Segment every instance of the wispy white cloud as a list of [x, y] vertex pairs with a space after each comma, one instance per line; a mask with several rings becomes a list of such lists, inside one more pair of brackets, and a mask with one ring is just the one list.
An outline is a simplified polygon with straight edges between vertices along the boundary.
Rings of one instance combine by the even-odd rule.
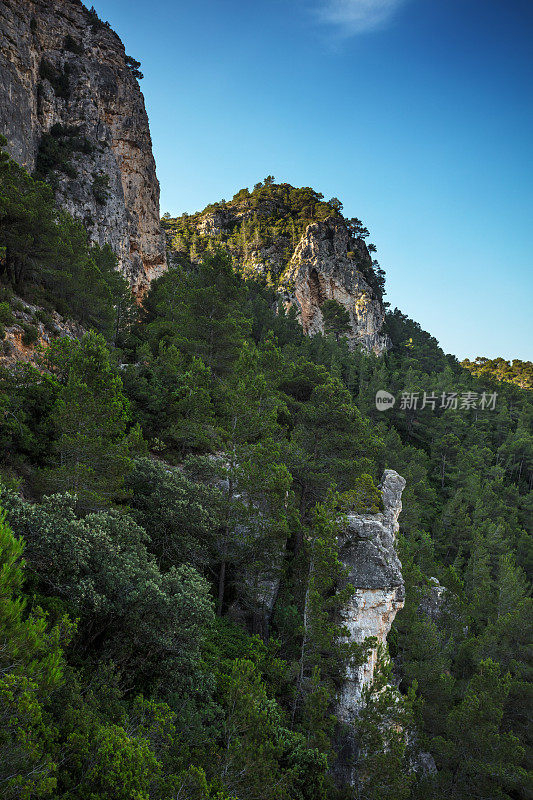
[[320, 21], [335, 27], [340, 34], [349, 36], [381, 28], [391, 19], [397, 9], [408, 0], [322, 0], [321, 4], [317, 11], [317, 15]]

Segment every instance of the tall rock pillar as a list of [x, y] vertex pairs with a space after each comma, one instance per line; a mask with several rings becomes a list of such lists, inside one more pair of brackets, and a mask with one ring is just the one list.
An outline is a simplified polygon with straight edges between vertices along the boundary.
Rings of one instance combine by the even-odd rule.
[[376, 637], [377, 644], [364, 664], [356, 668], [348, 667], [342, 688], [339, 694], [336, 711], [340, 726], [339, 757], [335, 767], [336, 777], [341, 784], [354, 785], [354, 765], [357, 754], [357, 743], [352, 729], [362, 705], [363, 689], [372, 683], [377, 659], [378, 648], [385, 643], [396, 613], [404, 606], [404, 585], [399, 557], [396, 548], [396, 538], [399, 527], [398, 518], [402, 508], [401, 496], [406, 483], [405, 479], [393, 470], [385, 470], [381, 485], [384, 509], [382, 513], [367, 515], [348, 514], [346, 526], [339, 537], [339, 556], [348, 571], [347, 581], [355, 587], [355, 592], [349, 603], [341, 610], [341, 620], [349, 633], [349, 641], [361, 643], [368, 637]]

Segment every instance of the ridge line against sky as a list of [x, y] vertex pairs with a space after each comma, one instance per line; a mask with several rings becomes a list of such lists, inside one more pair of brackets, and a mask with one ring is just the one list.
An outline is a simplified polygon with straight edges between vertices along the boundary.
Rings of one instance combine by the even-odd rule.
[[519, 0], [391, 0], [205, 0], [198, 4], [160, 0], [156, 10], [141, 0], [95, 0], [98, 14], [109, 22], [125, 43], [126, 52], [142, 62], [144, 91], [161, 189], [161, 212], [192, 213], [272, 174], [280, 182], [313, 187], [327, 198], [340, 197], [347, 217], [361, 217], [378, 249], [377, 258], [387, 273], [387, 299], [436, 337], [444, 349], [462, 358], [479, 356], [532, 359], [533, 334], [531, 308], [533, 142], [533, 3]]

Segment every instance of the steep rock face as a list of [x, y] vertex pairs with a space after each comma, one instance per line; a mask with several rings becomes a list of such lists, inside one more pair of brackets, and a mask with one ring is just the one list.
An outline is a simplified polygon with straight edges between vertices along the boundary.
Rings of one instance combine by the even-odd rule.
[[[347, 581], [356, 588], [355, 594], [341, 613], [342, 622], [350, 634], [349, 641], [362, 642], [368, 637], [376, 637], [378, 646], [384, 644], [396, 614], [404, 605], [404, 585], [399, 558], [396, 549], [396, 536], [399, 528], [398, 518], [402, 508], [401, 496], [406, 483], [405, 479], [392, 470], [385, 470], [381, 484], [384, 512], [373, 515], [348, 515], [346, 527], [339, 537], [339, 557], [348, 569]], [[377, 647], [370, 654], [367, 662], [358, 668], [348, 668], [344, 683], [338, 699], [336, 714], [343, 727], [340, 746], [340, 754], [336, 767], [336, 774], [342, 784], [353, 785], [353, 765], [358, 747], [350, 731], [362, 704], [362, 694], [364, 687], [372, 683], [377, 656]]]
[[324, 320], [320, 308], [326, 299], [336, 300], [349, 312], [350, 324], [348, 339], [351, 346], [362, 345], [364, 349], [380, 354], [388, 348], [388, 337], [381, 333], [384, 317], [383, 305], [364, 278], [356, 263], [362, 260], [370, 262], [370, 257], [363, 240], [352, 238], [342, 220], [333, 218], [309, 225], [297, 246], [282, 279], [280, 287], [287, 292], [287, 306], [295, 304], [298, 310], [302, 326], [309, 335], [324, 331]]
[[352, 349], [358, 346], [381, 355], [391, 342], [382, 330], [385, 315], [374, 263], [363, 238], [358, 236], [352, 220], [347, 220], [331, 205], [322, 201], [321, 196], [309, 188], [296, 188], [286, 184], [273, 184], [251, 192], [242, 189], [230, 202], [223, 201], [195, 214], [164, 220], [170, 261], [183, 264], [197, 262], [212, 249], [213, 241], [231, 254], [235, 266], [245, 277], [256, 278], [260, 275], [279, 291], [286, 308], [294, 307], [305, 332], [311, 336], [324, 330], [324, 321], [321, 309], [325, 300], [334, 299], [346, 308], [349, 316], [348, 340]]
[[93, 18], [79, 0], [0, 0], [0, 132], [7, 137], [10, 155], [30, 171], [35, 169], [45, 136], [56, 133], [52, 146], [70, 144], [67, 172], [61, 165], [53, 173], [57, 199], [61, 206], [84, 222], [92, 241], [101, 244], [108, 242], [117, 254], [121, 268], [136, 292], [142, 294], [152, 278], [162, 273], [166, 267], [164, 240], [159, 221], [159, 191], [144, 100], [136, 79], [125, 61], [124, 47], [115, 32]]

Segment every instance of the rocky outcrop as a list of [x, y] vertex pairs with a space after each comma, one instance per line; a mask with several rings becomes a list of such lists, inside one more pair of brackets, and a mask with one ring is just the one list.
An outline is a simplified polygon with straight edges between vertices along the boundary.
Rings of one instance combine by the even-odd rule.
[[1, 325], [0, 358], [0, 366], [11, 366], [20, 362], [38, 366], [42, 352], [57, 338], [81, 339], [86, 331], [78, 322], [64, 318], [55, 311], [46, 312], [43, 308], [24, 301], [19, 298], [14, 298], [12, 302], [12, 319], [7, 323]]
[[362, 230], [359, 220], [347, 220], [329, 203], [322, 203], [321, 196], [308, 189], [298, 189], [287, 184], [273, 184], [265, 190], [241, 190], [230, 202], [222, 201], [196, 214], [164, 220], [171, 263], [185, 264], [201, 260], [212, 248], [213, 240], [231, 254], [235, 268], [248, 278], [262, 278], [278, 290], [286, 309], [294, 307], [305, 332], [310, 336], [324, 332], [323, 304], [326, 300], [335, 300], [346, 309], [348, 318], [347, 339], [352, 350], [358, 347], [381, 354], [390, 346], [389, 337], [382, 332], [385, 314], [380, 287], [380, 277], [364, 240], [356, 231]]
[[371, 267], [371, 260], [363, 240], [353, 238], [342, 220], [333, 218], [309, 225], [297, 246], [282, 279], [281, 286], [287, 292], [287, 305], [296, 304], [303, 329], [310, 335], [324, 332], [324, 321], [321, 308], [325, 300], [335, 300], [347, 309], [349, 316], [349, 330], [347, 337], [351, 348], [361, 345], [364, 349], [380, 354], [389, 347], [388, 337], [381, 332], [384, 320], [384, 309], [382, 303], [363, 276], [359, 265], [366, 262]]
[[445, 601], [446, 587], [442, 586], [436, 577], [429, 577], [429, 584], [425, 589], [424, 593], [418, 607], [418, 613], [427, 617], [433, 621], [437, 621], [441, 614]]
[[0, 133], [6, 136], [11, 156], [32, 172], [37, 166], [51, 177], [59, 204], [83, 222], [93, 242], [111, 245], [119, 258], [120, 267], [136, 292], [142, 294], [151, 280], [166, 269], [164, 240], [159, 221], [159, 191], [144, 100], [134, 73], [126, 61], [124, 47], [117, 35], [88, 11], [79, 0], [0, 0]]
[[396, 614], [404, 605], [404, 585], [399, 558], [396, 549], [396, 536], [399, 528], [398, 518], [402, 508], [401, 497], [406, 481], [393, 470], [385, 470], [381, 485], [384, 512], [371, 515], [348, 514], [346, 526], [339, 537], [339, 556], [348, 571], [347, 580], [356, 589], [353, 597], [341, 613], [341, 620], [348, 632], [348, 641], [362, 643], [367, 637], [375, 637], [378, 643], [362, 666], [348, 668], [338, 699], [336, 714], [341, 726], [340, 754], [336, 767], [336, 774], [340, 784], [353, 785], [353, 767], [357, 751], [357, 744], [350, 730], [361, 708], [363, 688], [372, 683], [378, 650], [384, 645]]
[[[263, 276], [277, 284], [284, 301], [285, 308], [295, 307], [304, 331], [311, 336], [324, 332], [324, 320], [321, 309], [325, 300], [335, 300], [347, 310], [349, 317], [348, 341], [351, 349], [359, 347], [380, 355], [390, 346], [389, 337], [382, 332], [385, 314], [383, 303], [363, 273], [372, 274], [372, 260], [364, 240], [353, 236], [342, 217], [331, 217], [326, 220], [309, 224], [294, 248], [285, 237], [266, 245], [252, 235], [243, 252], [238, 254], [236, 266], [242, 270], [245, 276]], [[197, 227], [198, 234], [202, 237], [217, 238], [223, 242], [237, 225], [259, 213], [273, 213], [271, 208], [258, 209], [220, 208], [199, 216]], [[284, 261], [289, 247], [292, 254], [288, 264]], [[274, 209], [274, 213], [283, 215], [283, 209]]]

